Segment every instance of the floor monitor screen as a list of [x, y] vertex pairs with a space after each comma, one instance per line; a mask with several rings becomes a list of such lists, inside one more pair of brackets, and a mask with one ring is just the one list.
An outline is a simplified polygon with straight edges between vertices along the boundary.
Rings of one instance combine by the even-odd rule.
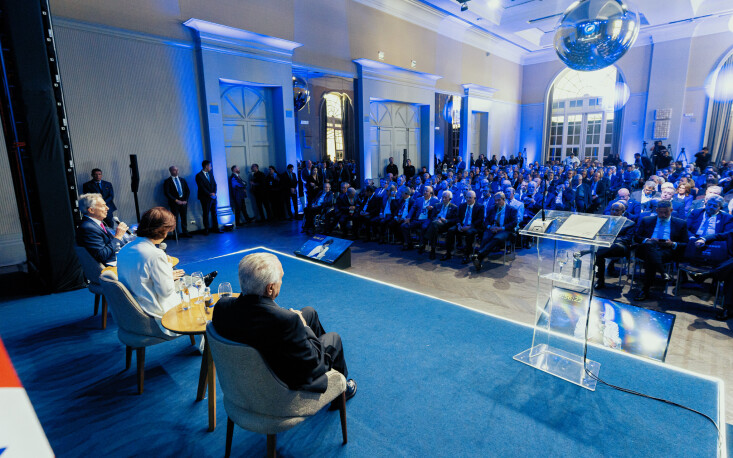
[[330, 264], [332, 264], [350, 247], [353, 242], [349, 240], [340, 239], [335, 237], [320, 235], [315, 235], [300, 248], [294, 252], [298, 255], [303, 256]]

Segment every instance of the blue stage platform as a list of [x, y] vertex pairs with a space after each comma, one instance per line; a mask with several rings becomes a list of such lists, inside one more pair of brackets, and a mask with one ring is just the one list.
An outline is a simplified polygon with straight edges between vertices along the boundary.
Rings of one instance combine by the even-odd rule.
[[[278, 436], [278, 453], [282, 456], [704, 456], [718, 456], [718, 435], [713, 425], [699, 415], [649, 399], [626, 394], [600, 385], [594, 393], [512, 360], [513, 356], [529, 347], [533, 331], [530, 327], [276, 252], [284, 265], [285, 275], [279, 305], [297, 308], [312, 304], [318, 311], [327, 330], [342, 334], [349, 370], [360, 386], [357, 396], [348, 403], [349, 444], [341, 446], [338, 412], [323, 411], [305, 423]], [[147, 351], [145, 393], [137, 397], [134, 370], [124, 372], [124, 348], [117, 339], [114, 320], [105, 332], [99, 328], [99, 317], [91, 318], [92, 294], [82, 291], [12, 301], [0, 304], [0, 333], [57, 456], [105, 455], [112, 456], [221, 456], [224, 452], [226, 417], [219, 390], [216, 432], [207, 432], [207, 403], [194, 401], [201, 355], [186, 338], [152, 347]], [[588, 357], [601, 363], [601, 377], [611, 383], [663, 397], [704, 412], [723, 425], [723, 382], [610, 350], [591, 347]], [[216, 281], [228, 281], [237, 286], [237, 264], [246, 251], [183, 265], [187, 271], [220, 271]], [[232, 454], [244, 456], [265, 455], [265, 437], [236, 428]]]

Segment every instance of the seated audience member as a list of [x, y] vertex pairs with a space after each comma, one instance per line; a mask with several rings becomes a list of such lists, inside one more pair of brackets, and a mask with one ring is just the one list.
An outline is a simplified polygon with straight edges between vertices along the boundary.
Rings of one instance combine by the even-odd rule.
[[129, 227], [123, 222], [119, 223], [114, 232], [103, 223], [108, 214], [108, 208], [101, 194], [95, 193], [88, 193], [80, 196], [78, 203], [80, 214], [84, 216], [75, 236], [77, 245], [85, 248], [97, 262], [110, 266], [116, 265], [116, 254], [124, 243], [124, 235]]
[[593, 179], [590, 185], [591, 193], [591, 204], [589, 212], [595, 213], [601, 208], [605, 208], [609, 185], [608, 180], [603, 177], [603, 173], [600, 169], [593, 174]]
[[165, 252], [157, 247], [176, 226], [176, 220], [172, 213], [163, 207], [155, 207], [143, 213], [137, 232], [137, 238], [124, 246], [118, 255], [118, 264], [117, 268], [119, 281], [127, 288], [146, 314], [155, 318], [163, 331], [171, 335], [174, 335], [161, 326], [160, 321], [166, 312], [181, 302], [181, 297], [176, 291], [174, 281], [184, 275], [184, 270], [174, 270]]
[[676, 194], [672, 197], [673, 207], [677, 206], [681, 206], [685, 215], [689, 214], [693, 202], [693, 198], [690, 194], [690, 187], [689, 183], [681, 181], [678, 186]]
[[327, 213], [328, 211], [333, 209], [334, 201], [334, 196], [332, 192], [330, 183], [324, 183], [323, 189], [309, 206], [305, 207], [305, 217], [303, 227], [303, 232], [314, 229], [314, 221], [316, 216], [322, 213]]
[[395, 206], [394, 202], [399, 200], [395, 186], [391, 185], [388, 189], [387, 194], [382, 203], [382, 207], [378, 216], [371, 220], [371, 225], [373, 229], [373, 232], [376, 232], [375, 236], [380, 245], [385, 243], [383, 236], [383, 225], [389, 221], [394, 216]]
[[[615, 258], [628, 257], [633, 240], [633, 233], [635, 224], [633, 220], [627, 218], [620, 230], [613, 244], [609, 247], [604, 247], [598, 248], [595, 259], [596, 271], [596, 278], [597, 282], [595, 286], [596, 289], [601, 289], [605, 287], [605, 279], [606, 269], [605, 260], [611, 258]], [[626, 207], [623, 201], [618, 201], [612, 204], [610, 215], [620, 217], [626, 213]], [[609, 272], [613, 266], [609, 263]], [[610, 223], [615, 225], [615, 222]]]
[[604, 215], [609, 215], [611, 211], [612, 204], [618, 201], [622, 201], [626, 207], [626, 213], [624, 216], [637, 222], [641, 213], [641, 207], [638, 201], [631, 198], [629, 190], [625, 188], [621, 188], [617, 193], [618, 197], [609, 203], [609, 204], [604, 211]]
[[631, 198], [639, 202], [641, 206], [641, 212], [651, 212], [653, 209], [652, 204], [653, 206], [654, 201], [660, 197], [660, 193], [656, 192], [657, 185], [655, 181], [650, 180], [645, 183], [643, 189], [638, 191], [631, 192]]
[[687, 218], [687, 224], [689, 235], [689, 243], [694, 243], [698, 246], [702, 246], [716, 241], [727, 240], [727, 233], [733, 231], [733, 216], [722, 212], [721, 210], [724, 205], [724, 198], [714, 195], [707, 199], [705, 208], [697, 209], [690, 212]]
[[672, 217], [672, 206], [670, 201], [660, 201], [656, 208], [656, 214], [642, 218], [636, 231], [635, 240], [639, 245], [636, 250], [637, 257], [644, 260], [644, 274], [642, 291], [634, 300], [641, 301], [648, 299], [650, 290], [657, 272], [661, 273], [665, 281], [669, 281], [670, 277], [664, 270], [664, 264], [682, 256], [688, 238], [686, 221], [681, 219]]
[[378, 217], [382, 207], [383, 202], [381, 198], [376, 196], [375, 188], [372, 185], [365, 188], [365, 194], [366, 198], [362, 204], [358, 208], [358, 216], [355, 221], [356, 223], [354, 230], [355, 236], [358, 236], [360, 228], [364, 226], [366, 233], [366, 241], [372, 241], [372, 220]]
[[464, 238], [464, 255], [461, 263], [466, 264], [470, 261], [469, 257], [473, 252], [473, 246], [476, 237], [482, 227], [484, 210], [482, 206], [476, 202], [476, 195], [474, 191], [468, 191], [466, 194], [466, 202], [461, 204], [459, 208], [457, 225], [447, 231], [446, 251], [445, 255], [440, 258], [443, 261], [451, 259], [453, 249], [456, 244], [456, 239]]
[[494, 194], [494, 207], [488, 213], [485, 220], [482, 225], [485, 228], [483, 234], [480, 249], [474, 257], [473, 262], [477, 272], [481, 270], [483, 260], [505, 242], [514, 232], [518, 223], [517, 210], [506, 203], [506, 196], [501, 192]]
[[[355, 235], [353, 228], [355, 224], [357, 202], [356, 201], [356, 189], [349, 187], [346, 193], [339, 196], [336, 203], [336, 217], [344, 237], [348, 237], [350, 229], [354, 237]], [[332, 228], [328, 228], [330, 233]]]
[[436, 256], [436, 252], [437, 239], [439, 235], [445, 233], [457, 223], [458, 213], [458, 207], [451, 202], [452, 196], [452, 192], [445, 190], [442, 195], [441, 202], [434, 207], [432, 212], [431, 221], [426, 232], [427, 241], [430, 245], [430, 253], [429, 257], [432, 261]]
[[[282, 308], [275, 301], [281, 289], [284, 271], [277, 257], [269, 253], [256, 253], [245, 256], [239, 263], [239, 276], [242, 293], [239, 297], [222, 298], [214, 309], [212, 323], [217, 332], [224, 338], [251, 346], [258, 351], [275, 375], [291, 389], [324, 393], [328, 387], [327, 371], [333, 368], [349, 378], [341, 339], [337, 333], [325, 331], [315, 310], [310, 305], [300, 310]], [[357, 391], [355, 380], [347, 379], [346, 399], [350, 399]]]
[[[728, 259], [704, 274], [689, 273], [692, 280], [697, 283], [701, 283], [707, 278], [711, 278], [715, 281], [720, 282], [724, 282], [723, 292], [724, 296], [724, 309], [716, 315], [716, 319], [723, 321], [730, 320], [733, 316], [733, 232], [730, 231], [725, 234], [725, 239], [727, 243], [727, 249]], [[689, 243], [694, 243], [699, 246], [703, 246], [707, 241], [698, 240], [694, 242], [691, 239]]]
[[591, 201], [591, 190], [589, 185], [583, 182], [581, 176], [575, 175], [572, 182], [573, 198], [572, 207], [575, 212], [586, 213], [590, 211]]
[[412, 248], [412, 243], [410, 235], [411, 231], [417, 229], [419, 234], [419, 240], [421, 251], [423, 247], [424, 235], [430, 222], [431, 212], [438, 201], [433, 195], [433, 190], [431, 186], [425, 186], [422, 198], [416, 200], [412, 207], [408, 218], [404, 220], [401, 229], [403, 237], [403, 250], [408, 250]]
[[515, 198], [515, 189], [512, 187], [508, 187], [505, 193], [507, 204], [517, 210], [517, 229], [524, 222], [525, 216], [525, 211], [524, 204], [520, 201]]
[[398, 189], [397, 193], [401, 198], [395, 199], [390, 203], [390, 211], [388, 216], [385, 212], [385, 216], [380, 223], [380, 235], [381, 243], [387, 243], [386, 231], [388, 230], [394, 235], [395, 239], [402, 239], [401, 225], [409, 217], [412, 205], [411, 202], [411, 191], [407, 186], [403, 186]]

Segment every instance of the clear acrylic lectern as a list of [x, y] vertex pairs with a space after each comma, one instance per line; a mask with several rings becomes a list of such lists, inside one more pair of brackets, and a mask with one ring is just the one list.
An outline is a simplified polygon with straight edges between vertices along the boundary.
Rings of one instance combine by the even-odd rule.
[[589, 313], [593, 295], [595, 255], [598, 247], [608, 247], [612, 245], [627, 218], [602, 215], [581, 214], [561, 211], [546, 211], [544, 222], [540, 211], [519, 234], [536, 238], [538, 265], [536, 309], [532, 347], [514, 356], [516, 360], [591, 390], [595, 390], [600, 364], [585, 358], [587, 341]]

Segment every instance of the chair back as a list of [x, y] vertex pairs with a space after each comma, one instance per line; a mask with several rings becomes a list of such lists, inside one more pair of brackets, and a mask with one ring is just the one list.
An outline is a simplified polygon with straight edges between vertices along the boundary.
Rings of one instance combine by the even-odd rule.
[[101, 285], [110, 308], [119, 328], [118, 335], [121, 341], [125, 344], [135, 348], [147, 346], [177, 337], [168, 335], [163, 332], [154, 317], [147, 315], [126, 287], [119, 281], [114, 273], [106, 270], [100, 277]]
[[207, 326], [206, 334], [217, 370], [217, 374], [224, 396], [225, 406], [230, 403], [249, 412], [272, 417], [287, 417], [312, 415], [316, 413], [313, 402], [321, 398], [319, 393], [292, 390], [274, 374], [256, 349], [250, 346], [229, 340], [218, 334], [211, 322]]
[[77, 245], [74, 245], [74, 250], [79, 260], [85, 277], [92, 285], [99, 286], [100, 284], [100, 276], [104, 266], [93, 258], [85, 248]]

